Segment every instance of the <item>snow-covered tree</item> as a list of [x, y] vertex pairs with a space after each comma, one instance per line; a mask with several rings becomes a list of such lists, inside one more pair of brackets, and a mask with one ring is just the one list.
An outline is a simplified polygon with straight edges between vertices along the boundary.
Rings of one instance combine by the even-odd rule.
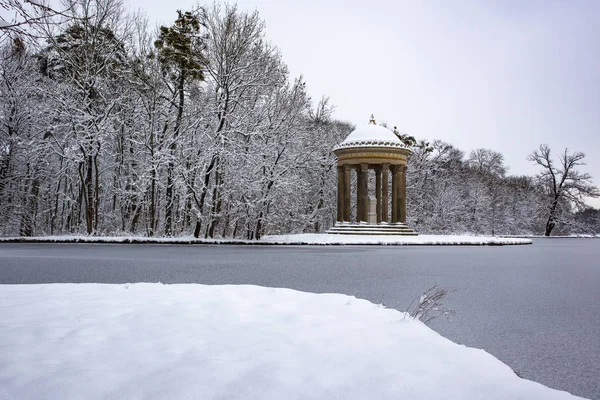
[[591, 174], [578, 171], [578, 167], [586, 165], [583, 161], [585, 153], [577, 151], [570, 153], [567, 148], [558, 157], [558, 163], [551, 158], [551, 148], [547, 145], [543, 144], [529, 156], [529, 160], [542, 167], [542, 171], [537, 177], [538, 181], [546, 191], [548, 201], [546, 211], [547, 219], [544, 232], [544, 236], [549, 236], [557, 224], [565, 221], [565, 215], [570, 211], [570, 207], [585, 208], [585, 197], [596, 198], [600, 196], [600, 191], [592, 182]]
[[[22, 40], [12, 28], [0, 51], [0, 233], [4, 235], [59, 234], [63, 233], [172, 235], [193, 234], [197, 237], [259, 238], [270, 233], [326, 231], [336, 220], [336, 158], [332, 151], [353, 129], [352, 124], [334, 119], [333, 106], [326, 96], [314, 102], [307, 92], [304, 78], [291, 76], [279, 50], [265, 38], [265, 23], [258, 14], [223, 4], [173, 12], [173, 23], [153, 31], [142, 14], [128, 15], [121, 0], [67, 0], [58, 13], [40, 8], [33, 19], [17, 15], [23, 23], [16, 28], [34, 32], [38, 40]], [[539, 178], [507, 176], [502, 154], [486, 149], [475, 150], [467, 157], [456, 147], [438, 140], [428, 142], [394, 131], [412, 150], [407, 178], [409, 224], [424, 233], [475, 232], [485, 234], [532, 233], [549, 219], [555, 185], [561, 195], [554, 207], [553, 221], [564, 231], [591, 231], [573, 216], [582, 205], [582, 196], [595, 194], [588, 174], [573, 173], [581, 158], [575, 153], [563, 183], [551, 181], [566, 168], [554, 166], [544, 152], [536, 159], [549, 166]], [[23, 1], [0, 1], [0, 5], [23, 6]], [[357, 185], [353, 174], [350, 185]]]

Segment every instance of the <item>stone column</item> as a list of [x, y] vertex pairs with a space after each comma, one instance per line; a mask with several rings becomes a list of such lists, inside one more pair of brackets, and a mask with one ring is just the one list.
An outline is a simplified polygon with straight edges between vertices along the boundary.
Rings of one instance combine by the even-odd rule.
[[399, 222], [406, 223], [406, 174], [407, 166], [401, 166], [400, 180], [399, 207]]
[[400, 179], [399, 177], [400, 175], [398, 165], [391, 166], [392, 174], [392, 204], [391, 209], [392, 207], [392, 223], [396, 223], [399, 221], [399, 217], [398, 213], [399, 209], [398, 204], [398, 199]]
[[356, 194], [356, 222], [358, 223], [361, 221], [363, 204], [362, 187], [362, 176], [361, 172], [360, 165], [355, 165], [356, 175], [357, 175]]
[[338, 183], [337, 200], [337, 222], [343, 222], [344, 218], [344, 193], [345, 195], [344, 186], [344, 166], [337, 166], [337, 178]]
[[358, 169], [359, 173], [358, 182], [358, 200], [360, 207], [358, 207], [357, 222], [367, 222], [368, 206], [368, 164], [360, 164]]
[[385, 222], [389, 222], [388, 201], [388, 194], [389, 188], [388, 177], [390, 166], [389, 164], [383, 164], [381, 172], [382, 174], [382, 204], [381, 221]]
[[362, 217], [361, 221], [369, 222], [369, 164], [360, 164], [360, 171], [363, 178], [362, 182], [363, 188], [362, 186], [363, 202], [362, 200], [363, 206], [363, 210]]
[[344, 202], [343, 221], [350, 222], [351, 200], [351, 186], [350, 182], [351, 182], [350, 178], [351, 168], [349, 165], [343, 165], [343, 173], [344, 197], [343, 195]]
[[376, 219], [378, 225], [382, 220], [382, 212], [381, 208], [382, 204], [381, 181], [381, 167], [375, 168], [376, 178]]

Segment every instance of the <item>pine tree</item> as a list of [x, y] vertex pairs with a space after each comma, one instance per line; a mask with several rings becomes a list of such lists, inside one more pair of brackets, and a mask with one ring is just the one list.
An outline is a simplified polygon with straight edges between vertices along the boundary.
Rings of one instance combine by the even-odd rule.
[[167, 172], [165, 220], [165, 235], [170, 236], [173, 232], [174, 182], [176, 149], [179, 137], [181, 133], [186, 95], [185, 90], [187, 83], [204, 80], [204, 73], [205, 59], [203, 54], [204, 48], [204, 39], [201, 35], [201, 25], [198, 11], [190, 12], [177, 10], [178, 16], [173, 26], [169, 27], [161, 26], [159, 37], [155, 44], [158, 54], [158, 58], [163, 68], [163, 73], [169, 83], [169, 88], [173, 96], [175, 107], [175, 118], [171, 137], [168, 144], [169, 156]]

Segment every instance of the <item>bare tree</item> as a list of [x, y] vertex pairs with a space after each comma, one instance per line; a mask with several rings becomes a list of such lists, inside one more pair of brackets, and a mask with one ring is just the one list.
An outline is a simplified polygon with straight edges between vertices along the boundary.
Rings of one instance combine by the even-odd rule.
[[584, 198], [589, 197], [595, 198], [600, 196], [600, 192], [597, 187], [593, 185], [591, 175], [587, 173], [583, 173], [577, 170], [577, 167], [585, 165], [582, 161], [585, 157], [585, 153], [577, 151], [570, 155], [567, 148], [559, 157], [558, 165], [552, 160], [550, 147], [544, 143], [527, 158], [527, 159], [539, 165], [544, 169], [537, 177], [538, 181], [546, 189], [550, 202], [547, 209], [547, 219], [544, 236], [549, 236], [554, 228], [560, 220], [560, 214], [561, 208], [565, 205], [573, 205], [579, 208], [585, 207]]
[[59, 34], [48, 38], [49, 47], [44, 52], [42, 65], [45, 75], [61, 84], [56, 106], [58, 118], [70, 126], [69, 130], [63, 132], [79, 150], [73, 160], [77, 165], [75, 173], [79, 177], [80, 187], [80, 205], [84, 213], [87, 234], [91, 234], [98, 230], [101, 200], [103, 164], [103, 154], [117, 127], [118, 113], [122, 100], [120, 95], [124, 80], [122, 76], [127, 67], [127, 54], [122, 38], [126, 36], [127, 26], [123, 23], [122, 0], [94, 0], [79, 2], [70, 9], [80, 23], [70, 25]]
[[[484, 204], [485, 212], [482, 216], [486, 226], [486, 230], [493, 235], [495, 235], [498, 216], [498, 208], [501, 195], [504, 177], [507, 169], [504, 163], [504, 157], [501, 153], [488, 149], [480, 149], [472, 150], [466, 162], [466, 164], [475, 175], [468, 181], [472, 181], [472, 185], [476, 190], [473, 191], [474, 197], [471, 203], [473, 210], [477, 210], [477, 199], [485, 199]], [[475, 232], [478, 232], [481, 227], [477, 222]]]
[[7, 228], [19, 226], [20, 235], [31, 236], [34, 230], [44, 153], [37, 137], [43, 122], [43, 115], [36, 103], [39, 97], [39, 81], [37, 87], [29, 77], [35, 73], [35, 64], [23, 42], [17, 38], [0, 49], [0, 96], [2, 100], [0, 107], [0, 222], [8, 225]]
[[504, 157], [501, 153], [488, 149], [476, 149], [471, 152], [467, 160], [467, 165], [478, 172], [489, 175], [500, 176], [504, 176], [506, 172], [506, 168], [504, 164]]
[[37, 37], [30, 28], [39, 25], [45, 25], [59, 23], [53, 19], [56, 17], [65, 17], [70, 7], [64, 7], [64, 9], [53, 8], [47, 0], [0, 0], [0, 9], [6, 10], [7, 14], [7, 18], [0, 16], [0, 44], [9, 36], [22, 37]]

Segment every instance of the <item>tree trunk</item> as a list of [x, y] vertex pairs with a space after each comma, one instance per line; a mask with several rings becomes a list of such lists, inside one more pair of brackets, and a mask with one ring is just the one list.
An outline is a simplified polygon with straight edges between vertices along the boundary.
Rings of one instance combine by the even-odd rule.
[[99, 180], [100, 182], [98, 163], [98, 156], [97, 154], [93, 157], [94, 177], [95, 180], [94, 185], [94, 191], [93, 208], [94, 216], [93, 231], [96, 232], [98, 231], [99, 215], [100, 193], [100, 187]]
[[172, 236], [172, 225], [173, 203], [173, 175], [174, 163], [170, 160], [167, 167], [167, 174], [166, 197], [165, 220], [165, 236]]
[[217, 170], [215, 180], [216, 181], [214, 190], [213, 191], [213, 204], [211, 212], [211, 223], [208, 234], [212, 239], [214, 236], [214, 232], [218, 222], [222, 206], [222, 201], [221, 190], [223, 182], [222, 173]]
[[173, 177], [175, 165], [173, 160], [175, 156], [175, 152], [177, 147], [177, 141], [180, 133], [182, 120], [185, 96], [184, 95], [185, 73], [183, 65], [181, 66], [178, 84], [178, 97], [177, 114], [174, 127], [173, 137], [169, 147], [170, 158], [168, 163], [167, 172], [166, 200], [165, 219], [165, 235], [171, 236], [173, 232], [173, 213], [174, 195], [173, 191], [174, 181]]
[[197, 219], [196, 224], [194, 231], [194, 237], [197, 238], [200, 236], [201, 230], [201, 223], [202, 225], [201, 217], [203, 210], [210, 181], [211, 174], [215, 167], [218, 163], [218, 156], [215, 154], [212, 155], [211, 161], [205, 173], [204, 178], [203, 184], [199, 201], [197, 202], [198, 214], [199, 214]]
[[[94, 215], [93, 204], [94, 199], [93, 190], [93, 173], [92, 169], [93, 163], [91, 156], [85, 156], [85, 161], [80, 163], [79, 168], [79, 175], [81, 184], [80, 187], [80, 195], [79, 210], [83, 208], [86, 224], [86, 230], [88, 234], [92, 234], [93, 230], [93, 219]], [[82, 199], [84, 208], [81, 203]]]
[[556, 225], [553, 217], [551, 215], [548, 220], [546, 224], [544, 237], [545, 235], [546, 237], [550, 236], [551, 232], [555, 226]]
[[37, 204], [38, 200], [39, 190], [40, 183], [38, 179], [34, 179], [32, 183], [31, 189], [29, 194], [26, 198], [21, 217], [20, 229], [19, 230], [20, 236], [24, 236], [29, 237], [33, 235], [35, 222], [37, 211]]
[[544, 236], [549, 236], [556, 225], [556, 215], [555, 215], [559, 197], [555, 195], [555, 198], [551, 206], [549, 215], [548, 220], [546, 224]]

